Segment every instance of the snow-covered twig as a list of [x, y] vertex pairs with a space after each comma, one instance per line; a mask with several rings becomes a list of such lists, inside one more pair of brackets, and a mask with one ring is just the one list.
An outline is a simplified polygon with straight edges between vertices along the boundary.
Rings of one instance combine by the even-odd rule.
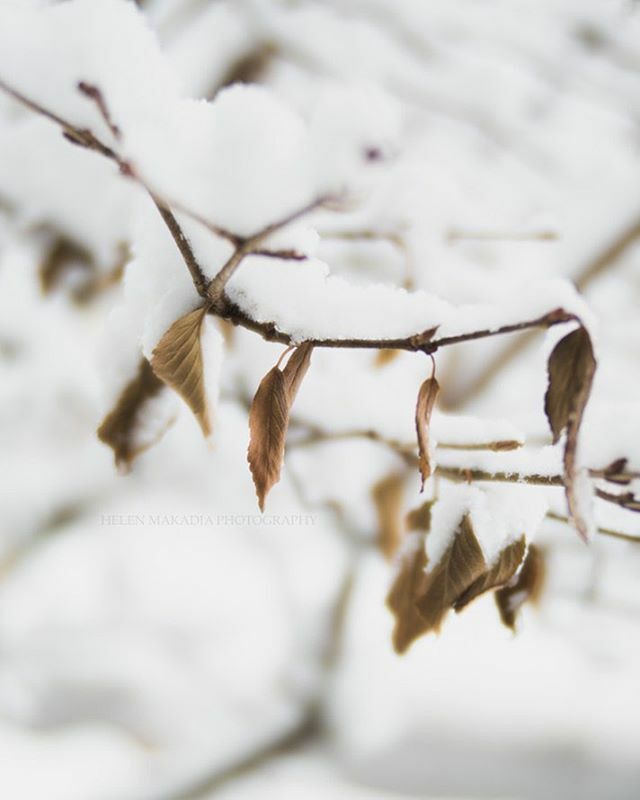
[[[66, 138], [78, 145], [97, 152], [115, 162], [122, 174], [135, 180], [145, 188], [159, 211], [190, 273], [197, 292], [209, 305], [210, 312], [239, 326], [260, 334], [264, 339], [285, 344], [300, 344], [292, 335], [278, 329], [274, 323], [257, 321], [249, 316], [227, 298], [224, 288], [245, 257], [257, 251], [262, 252], [260, 247], [270, 235], [315, 209], [327, 204], [332, 198], [322, 196], [248, 237], [233, 237], [237, 248], [215, 277], [209, 282], [175, 216], [167, 204], [157, 196], [135, 172], [131, 164], [122, 158], [87, 129], [79, 128], [16, 90], [0, 78], [0, 88], [27, 107], [52, 121], [62, 128]], [[391, 339], [360, 338], [312, 339], [306, 340], [315, 347], [359, 349], [395, 349], [432, 354], [442, 347], [468, 341], [537, 328], [545, 329], [557, 324], [576, 320], [576, 316], [561, 309], [556, 309], [532, 320], [435, 339], [435, 329], [429, 329], [403, 338]], [[109, 113], [107, 105], [98, 88], [93, 85], [88, 93], [85, 84], [81, 83], [83, 93], [96, 103], [99, 111], [109, 125], [119, 132]], [[226, 232], [227, 238], [233, 235]]]

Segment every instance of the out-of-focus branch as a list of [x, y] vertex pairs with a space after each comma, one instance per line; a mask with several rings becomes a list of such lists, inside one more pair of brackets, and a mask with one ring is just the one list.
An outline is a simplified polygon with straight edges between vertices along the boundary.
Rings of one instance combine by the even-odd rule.
[[[597, 531], [599, 534], [626, 541], [637, 544], [640, 544], [640, 536], [637, 536], [605, 527], [598, 527]], [[552, 511], [548, 511], [546, 515], [548, 518], [569, 525], [570, 521], [567, 517], [556, 513]]]
[[[387, 437], [372, 429], [357, 429], [338, 432], [331, 432], [325, 431], [317, 426], [301, 423], [307, 429], [307, 434], [288, 442], [288, 448], [295, 448], [328, 442], [345, 440], [362, 439], [380, 443], [393, 450], [411, 463], [417, 463], [417, 443], [404, 442]], [[498, 440], [489, 442], [466, 443], [457, 443], [437, 442], [437, 448], [441, 450], [482, 451], [503, 452], [520, 448], [523, 443], [512, 440]]]
[[158, 800], [204, 800], [213, 796], [231, 782], [250, 773], [277, 756], [292, 752], [318, 737], [319, 725], [319, 715], [315, 706], [304, 716], [299, 725], [262, 747], [232, 764], [194, 781], [192, 785], [159, 795]]
[[[460, 392], [448, 398], [445, 392], [441, 397], [442, 405], [447, 408], [460, 408], [483, 391], [515, 360], [524, 352], [533, 339], [530, 332], [522, 335], [509, 344], [488, 363], [480, 375]], [[600, 252], [583, 266], [574, 279], [574, 284], [578, 290], [583, 291], [598, 277], [608, 269], [615, 265], [624, 254], [640, 237], [640, 216], [626, 227]]]
[[[444, 466], [438, 465], [435, 470], [436, 474], [451, 480], [462, 482], [480, 481], [495, 482], [520, 483], [543, 486], [564, 486], [563, 475], [547, 475], [504, 472], [491, 472], [483, 470], [461, 467]], [[640, 512], [640, 500], [631, 492], [617, 494], [595, 487], [595, 497], [629, 511]], [[589, 470], [590, 477], [600, 477], [601, 470]]]

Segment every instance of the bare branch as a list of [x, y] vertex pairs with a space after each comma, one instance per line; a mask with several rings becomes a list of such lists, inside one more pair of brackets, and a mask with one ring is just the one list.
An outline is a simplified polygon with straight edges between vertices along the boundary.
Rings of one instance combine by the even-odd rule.
[[[640, 537], [631, 534], [604, 527], [598, 527], [597, 531], [599, 534], [634, 543], [640, 544]], [[552, 511], [548, 511], [546, 515], [547, 518], [570, 525], [570, 521], [567, 517], [556, 513]]]
[[269, 224], [255, 234], [238, 242], [236, 249], [211, 282], [208, 289], [208, 296], [215, 308], [223, 304], [225, 287], [245, 257], [259, 249], [261, 244], [271, 235], [305, 215], [336, 199], [326, 196], [322, 196], [315, 199], [303, 207], [289, 214], [277, 221]]
[[173, 238], [176, 245], [189, 271], [196, 290], [201, 297], [206, 300], [209, 281], [200, 266], [193, 252], [193, 249], [171, 210], [154, 194], [150, 192], [148, 192]]
[[53, 112], [34, 101], [10, 86], [0, 78], [0, 89], [26, 107], [53, 122], [61, 128], [65, 137], [74, 144], [93, 150], [114, 161], [120, 165], [122, 163], [114, 151], [96, 138], [90, 130], [77, 127], [68, 122]]
[[[403, 338], [389, 338], [369, 339], [363, 338], [307, 339], [314, 347], [360, 349], [392, 349], [431, 354], [443, 347], [474, 340], [536, 328], [546, 329], [555, 325], [577, 320], [576, 316], [561, 309], [556, 309], [538, 318], [491, 329], [484, 329], [438, 339], [433, 338], [436, 328], [432, 328]], [[293, 339], [291, 335], [279, 329], [275, 322], [260, 322], [250, 317], [235, 304], [224, 297], [212, 308], [212, 312], [234, 324], [260, 334], [265, 340], [288, 345], [303, 343]]]
[[611, 493], [602, 489], [596, 489], [596, 496], [601, 499], [613, 504], [617, 505], [626, 510], [636, 512], [640, 512], [640, 499], [635, 496], [632, 492], [626, 492], [622, 494]]
[[78, 82], [78, 90], [95, 103], [108, 128], [116, 139], [121, 139], [121, 131], [113, 121], [104, 99], [102, 92], [98, 87], [83, 81]]

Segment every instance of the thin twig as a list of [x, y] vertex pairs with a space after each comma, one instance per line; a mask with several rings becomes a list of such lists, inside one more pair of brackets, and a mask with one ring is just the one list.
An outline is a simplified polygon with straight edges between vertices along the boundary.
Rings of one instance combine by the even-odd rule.
[[[599, 534], [638, 544], [640, 544], [640, 537], [623, 532], [608, 528], [598, 526], [597, 531]], [[546, 515], [549, 518], [566, 524], [570, 524], [568, 517], [558, 514], [552, 511], [548, 511]]]
[[530, 232], [522, 232], [516, 233], [489, 231], [467, 231], [456, 229], [451, 229], [447, 234], [447, 240], [451, 243], [462, 241], [501, 242], [546, 242], [555, 241], [559, 238], [557, 232], [550, 230], [546, 230]]
[[[443, 347], [480, 339], [536, 328], [546, 329], [555, 325], [576, 320], [576, 316], [561, 309], [556, 309], [538, 318], [491, 329], [484, 329], [437, 339], [432, 338], [437, 328], [431, 328], [421, 332], [400, 338], [330, 338], [324, 339], [310, 338], [303, 340], [318, 348], [377, 349], [393, 349], [431, 354]], [[239, 306], [223, 297], [212, 309], [212, 312], [234, 324], [260, 334], [265, 340], [285, 344], [301, 344], [302, 340], [298, 340], [280, 329], [275, 322], [262, 322], [249, 317]]]
[[10, 86], [0, 78], [0, 89], [26, 107], [58, 125], [62, 129], [64, 137], [73, 143], [100, 153], [104, 156], [121, 164], [120, 160], [113, 149], [101, 142], [90, 130], [77, 127], [71, 124], [53, 112], [34, 101]]
[[474, 468], [437, 465], [435, 469], [436, 474], [449, 480], [460, 482], [469, 482], [476, 481], [517, 483], [541, 486], [555, 486], [562, 487], [564, 484], [562, 475], [555, 475], [531, 474], [515, 472], [491, 472]]
[[78, 82], [78, 90], [95, 103], [102, 117], [115, 139], [119, 140], [121, 137], [121, 132], [117, 125], [113, 121], [101, 91], [97, 86], [83, 81]]
[[[473, 468], [456, 467], [437, 465], [435, 472], [439, 475], [448, 479], [463, 482], [480, 481], [518, 483], [545, 486], [564, 486], [563, 475], [546, 475], [505, 472], [490, 472]], [[631, 492], [620, 494], [611, 493], [595, 487], [595, 494], [599, 499], [618, 506], [629, 511], [640, 512], [640, 500]], [[588, 471], [591, 477], [591, 470]]]
[[149, 195], [154, 203], [173, 238], [176, 245], [189, 271], [195, 288], [198, 293], [203, 299], [207, 300], [207, 290], [209, 282], [194, 254], [193, 249], [171, 210], [154, 194], [149, 191]]
[[[299, 423], [309, 432], [305, 435], [294, 439], [287, 446], [297, 448], [327, 442], [354, 439], [363, 439], [380, 443], [395, 451], [400, 455], [410, 455], [417, 461], [417, 442], [404, 442], [387, 437], [372, 429], [357, 429], [338, 432], [325, 431], [317, 426], [305, 423]], [[511, 440], [497, 440], [489, 442], [467, 443], [459, 443], [437, 442], [437, 448], [441, 450], [505, 452], [517, 449], [522, 447], [522, 442]]]
[[631, 492], [626, 492], [622, 494], [614, 494], [599, 488], [595, 492], [597, 497], [610, 503], [617, 505], [626, 510], [634, 512], [640, 512], [640, 500]]
[[321, 196], [277, 221], [269, 224], [255, 234], [238, 242], [235, 250], [210, 283], [207, 293], [214, 309], [223, 303], [225, 287], [246, 256], [255, 252], [269, 236], [300, 218], [334, 199], [326, 196]]

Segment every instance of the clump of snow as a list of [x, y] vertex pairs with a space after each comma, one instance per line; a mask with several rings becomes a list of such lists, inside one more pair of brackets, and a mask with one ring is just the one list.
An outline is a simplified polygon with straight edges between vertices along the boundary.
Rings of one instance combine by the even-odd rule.
[[39, 9], [29, 8], [17, 3], [0, 7], [0, 77], [16, 89], [77, 125], [90, 128], [111, 142], [112, 137], [94, 104], [77, 90], [78, 81], [84, 81], [97, 85], [107, 101], [116, 122], [126, 131], [129, 125], [151, 116], [159, 122], [163, 113], [170, 116], [180, 93], [174, 75], [160, 52], [155, 37], [135, 5], [125, 0], [76, 0]]
[[229, 296], [250, 315], [262, 322], [274, 322], [278, 328], [291, 334], [295, 340], [338, 338], [386, 338], [403, 337], [437, 327], [436, 338], [454, 336], [477, 330], [494, 330], [499, 327], [537, 318], [559, 307], [569, 312], [582, 313], [586, 305], [569, 282], [557, 279], [540, 282], [532, 291], [514, 281], [504, 287], [501, 294], [492, 302], [456, 306], [437, 296], [422, 290], [410, 292], [402, 288], [381, 284], [356, 286], [340, 276], [332, 276], [326, 264], [314, 258], [302, 263], [281, 262], [267, 265], [263, 257], [251, 257], [234, 276], [228, 287]]
[[442, 487], [437, 501], [432, 509], [431, 531], [426, 538], [427, 572], [432, 571], [452, 544], [455, 533], [463, 517], [468, 514], [475, 535], [480, 545], [487, 565], [491, 566], [504, 548], [524, 535], [530, 540], [534, 536], [544, 517], [548, 508], [546, 501], [534, 487], [518, 486], [494, 486], [482, 489], [466, 485], [448, 485]]
[[89, 250], [99, 267], [113, 268], [119, 256], [119, 246], [129, 239], [132, 204], [135, 188], [132, 183], [119, 177], [112, 164], [90, 152], [69, 145], [50, 122], [31, 114], [12, 117], [0, 114], [0, 195], [10, 204], [21, 223], [27, 228], [43, 222]]
[[316, 195], [311, 178], [305, 127], [301, 118], [266, 89], [257, 86], [235, 85], [219, 93], [213, 102], [185, 100], [176, 103], [171, 115], [159, 128], [157, 115], [146, 119], [138, 119], [126, 128], [126, 151], [145, 177], [161, 195], [240, 235], [249, 235], [309, 203]]
[[559, 476], [563, 474], [562, 454], [563, 450], [561, 443], [537, 448], [526, 447], [506, 452], [498, 452], [475, 450], [452, 450], [442, 449], [439, 453], [439, 463], [443, 466], [453, 466], [465, 469], [477, 469], [492, 474], [497, 473], [509, 476], [523, 475], [552, 476]]

